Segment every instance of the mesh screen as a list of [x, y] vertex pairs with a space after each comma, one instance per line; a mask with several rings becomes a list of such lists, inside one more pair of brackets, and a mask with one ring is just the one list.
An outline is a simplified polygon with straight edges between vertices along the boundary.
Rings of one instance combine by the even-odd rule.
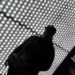
[[44, 72], [40, 72], [39, 75], [43, 75], [47, 74], [48, 75], [52, 75], [53, 73], [61, 63], [63, 60], [71, 50], [72, 48], [75, 44], [75, 0], [0, 0], [0, 73], [3, 75], [6, 73], [7, 73], [8, 67], [5, 68], [4, 64], [6, 60], [13, 50], [18, 46], [26, 39], [32, 35], [41, 35], [44, 31], [45, 26], [49, 25], [53, 25], [55, 26], [57, 31], [55, 35], [53, 40], [55, 49], [55, 58], [51, 67], [48, 71]]

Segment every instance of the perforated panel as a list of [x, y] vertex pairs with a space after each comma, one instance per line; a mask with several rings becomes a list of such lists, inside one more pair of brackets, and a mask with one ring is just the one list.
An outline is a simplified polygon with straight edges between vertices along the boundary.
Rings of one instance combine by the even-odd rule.
[[9, 67], [5, 68], [4, 63], [7, 58], [16, 47], [21, 44], [24, 40], [32, 35], [39, 35], [43, 34], [45, 26], [50, 25], [54, 25], [56, 27], [57, 31], [55, 35], [53, 40], [55, 49], [55, 58], [53, 63], [50, 69], [46, 72], [40, 72], [39, 75], [43, 75], [47, 74], [48, 75], [52, 75], [53, 73], [61, 63], [63, 60], [67, 55], [75, 44], [75, 0], [0, 0], [0, 73], [4, 74], [5, 73], [6, 73], [8, 68]]

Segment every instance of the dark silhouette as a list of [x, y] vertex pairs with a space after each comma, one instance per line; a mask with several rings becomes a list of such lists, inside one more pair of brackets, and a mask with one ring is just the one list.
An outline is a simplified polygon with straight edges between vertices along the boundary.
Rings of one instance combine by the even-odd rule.
[[52, 40], [53, 36], [56, 32], [56, 28], [55, 30], [54, 26], [50, 26], [50, 25], [46, 27], [45, 30], [45, 31], [42, 36], [32, 36], [23, 42], [20, 46], [15, 49], [9, 57], [6, 62], [9, 66], [8, 75], [36, 75], [40, 72], [38, 71], [45, 71], [49, 69], [54, 59], [55, 52], [54, 49]]
[[74, 46], [71, 51], [68, 55], [63, 61], [61, 64], [54, 73], [53, 75], [75, 75], [75, 46]]

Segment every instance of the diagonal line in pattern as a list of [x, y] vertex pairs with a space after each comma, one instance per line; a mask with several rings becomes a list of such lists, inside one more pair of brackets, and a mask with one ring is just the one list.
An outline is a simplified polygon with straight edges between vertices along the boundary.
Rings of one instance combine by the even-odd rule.
[[[7, 16], [6, 13], [2, 12], [0, 12], [0, 14], [2, 14], [8, 19], [12, 19], [12, 21], [16, 22], [14, 23], [19, 23], [19, 25], [23, 27], [23, 26], [28, 30], [29, 30], [37, 35], [41, 35], [39, 34], [35, 31], [34, 31], [30, 28], [26, 26], [28, 25], [20, 24], [22, 23], [16, 20], [14, 20], [14, 18], [10, 16]], [[58, 46], [55, 42], [54, 45], [55, 45], [61, 49], [67, 52], [68, 54], [69, 52], [69, 51], [65, 49], [59, 45]]]

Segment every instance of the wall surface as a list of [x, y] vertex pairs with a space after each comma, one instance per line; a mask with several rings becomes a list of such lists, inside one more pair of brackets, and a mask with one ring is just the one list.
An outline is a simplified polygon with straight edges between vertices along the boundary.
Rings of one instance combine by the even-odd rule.
[[0, 73], [3, 73], [1, 74], [5, 75], [3, 74], [7, 72], [8, 67], [6, 68], [5, 69], [4, 63], [5, 61], [14, 49], [18, 46], [26, 39], [32, 35], [38, 35], [43, 33], [44, 31], [45, 26], [50, 25], [54, 25], [56, 27], [57, 31], [55, 35], [53, 40], [55, 49], [55, 58], [51, 67], [48, 71], [44, 72], [40, 72], [39, 75], [52, 75], [53, 73], [61, 63], [63, 60], [71, 50], [74, 47], [75, 43], [75, 0], [0, 0]]

